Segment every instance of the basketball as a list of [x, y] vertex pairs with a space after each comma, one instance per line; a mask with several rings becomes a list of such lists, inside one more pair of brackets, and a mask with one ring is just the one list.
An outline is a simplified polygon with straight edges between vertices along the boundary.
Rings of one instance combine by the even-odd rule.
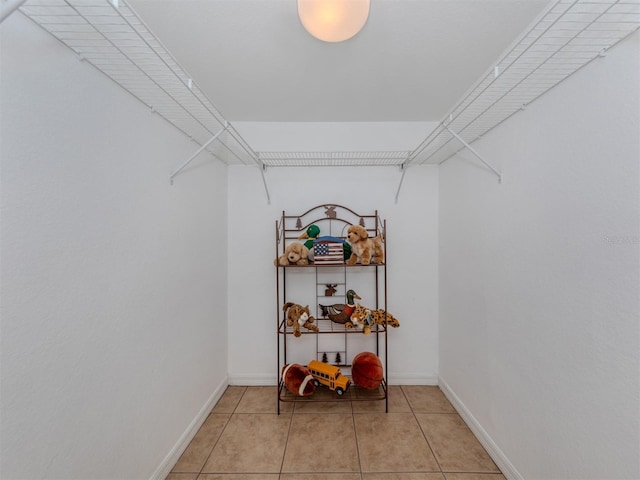
[[313, 394], [315, 390], [315, 385], [312, 376], [307, 368], [298, 364], [288, 364], [283, 366], [282, 371], [282, 380], [288, 391], [297, 396], [309, 396]]
[[374, 353], [368, 352], [361, 352], [354, 357], [351, 369], [353, 382], [358, 386], [366, 389], [373, 390], [379, 387], [383, 379], [384, 375], [382, 364], [380, 359]]

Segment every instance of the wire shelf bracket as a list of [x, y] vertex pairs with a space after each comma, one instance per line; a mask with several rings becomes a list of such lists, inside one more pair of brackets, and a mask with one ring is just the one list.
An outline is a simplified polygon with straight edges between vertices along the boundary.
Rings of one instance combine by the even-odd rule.
[[640, 0], [554, 0], [537, 19], [492, 66], [444, 117], [440, 123], [409, 155], [406, 165], [421, 164], [441, 165], [466, 147], [501, 179], [502, 175], [469, 146], [512, 116], [524, 110], [527, 106], [588, 64], [605, 56], [607, 51], [640, 28]]
[[402, 165], [400, 165], [400, 170], [401, 168], [402, 172], [399, 184], [396, 192], [395, 199], [395, 205], [396, 203], [397, 205], [400, 192], [408, 166]]
[[264, 173], [266, 169], [266, 165], [263, 164], [260, 170], [261, 175], [267, 198], [267, 204], [269, 205], [271, 204], [271, 200], [268, 187]]
[[[475, 156], [488, 168], [498, 177], [498, 181], [501, 185], [503, 181], [503, 174], [486, 161], [478, 152], [461, 137], [455, 132], [445, 125], [444, 128], [460, 142]], [[448, 160], [448, 158], [439, 163], [442, 164]]]
[[170, 184], [173, 185], [174, 183], [174, 177], [177, 175], [185, 168], [204, 150], [220, 136], [229, 126], [228, 122], [225, 122], [223, 128], [218, 131], [215, 135], [201, 146], [195, 153], [170, 175]]

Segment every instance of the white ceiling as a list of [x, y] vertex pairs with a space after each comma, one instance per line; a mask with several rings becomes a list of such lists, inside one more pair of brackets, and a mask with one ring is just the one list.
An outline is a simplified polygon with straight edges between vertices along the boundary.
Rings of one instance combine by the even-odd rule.
[[371, 12], [365, 28], [351, 40], [335, 44], [322, 42], [309, 36], [297, 19], [297, 0], [128, 0], [128, 2], [227, 119], [233, 122], [366, 122], [439, 121], [544, 10], [549, 0], [371, 0]]

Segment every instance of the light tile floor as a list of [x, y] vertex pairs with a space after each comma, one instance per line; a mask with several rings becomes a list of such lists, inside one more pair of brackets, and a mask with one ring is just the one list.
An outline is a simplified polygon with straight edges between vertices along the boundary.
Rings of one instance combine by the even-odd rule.
[[[281, 415], [276, 414], [276, 387], [247, 387], [229, 386], [168, 476], [169, 480], [506, 480], [497, 467], [437, 386], [390, 386], [389, 391], [389, 413], [384, 413], [384, 401], [352, 401], [347, 398], [332, 402], [281, 403]], [[324, 392], [316, 391], [314, 400]]]

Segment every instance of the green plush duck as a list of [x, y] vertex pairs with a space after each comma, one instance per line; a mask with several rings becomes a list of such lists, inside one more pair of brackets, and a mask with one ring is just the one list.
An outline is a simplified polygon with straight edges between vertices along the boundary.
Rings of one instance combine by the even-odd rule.
[[322, 310], [323, 317], [327, 317], [335, 323], [344, 324], [350, 321], [351, 316], [355, 310], [356, 306], [353, 299], [361, 299], [354, 290], [350, 289], [346, 293], [347, 304], [319, 305]]
[[299, 236], [298, 239], [303, 239], [307, 238], [308, 239], [304, 244], [310, 251], [313, 247], [314, 239], [318, 238], [320, 232], [320, 228], [317, 225], [313, 224], [308, 227], [306, 231]]
[[[316, 224], [312, 224], [297, 239], [309, 239], [303, 245], [308, 248], [310, 252], [309, 256], [309, 260], [313, 261], [313, 249], [315, 241], [325, 238], [328, 239], [331, 237], [319, 237], [320, 233], [320, 229]], [[343, 246], [343, 257], [345, 261], [351, 257], [352, 253], [351, 245], [347, 241], [342, 240]], [[335, 240], [332, 237], [331, 240]]]

